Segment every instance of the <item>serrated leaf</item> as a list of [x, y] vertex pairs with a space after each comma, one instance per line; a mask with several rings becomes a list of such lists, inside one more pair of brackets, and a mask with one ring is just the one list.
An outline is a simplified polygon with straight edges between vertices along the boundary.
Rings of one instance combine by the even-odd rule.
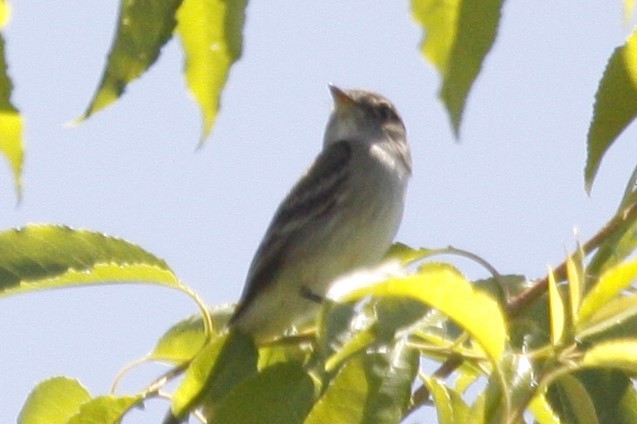
[[483, 1], [467, 0], [412, 0], [411, 5], [413, 18], [423, 27], [426, 37], [421, 45], [422, 53], [437, 69], [443, 77], [443, 83], [439, 94], [448, 111], [454, 132], [458, 135], [461, 119], [469, 92], [481, 69], [483, 61], [493, 45], [498, 28], [503, 0], [487, 0]]
[[176, 24], [175, 14], [183, 0], [120, 0], [120, 10], [117, 31], [100, 84], [90, 104], [79, 120], [87, 119], [91, 115], [115, 102], [124, 92], [128, 84], [140, 76], [157, 60], [161, 49], [171, 37]]
[[138, 246], [124, 240], [85, 230], [75, 230], [68, 227], [49, 225], [30, 225], [21, 229], [16, 229], [0, 232], [0, 296], [4, 296], [46, 289], [68, 287], [79, 285], [120, 282], [138, 282], [145, 281], [176, 288], [181, 287], [178, 279], [164, 261], [147, 252]]
[[303, 424], [336, 423], [367, 423], [371, 424], [396, 423], [402, 418], [406, 411], [411, 393], [411, 387], [418, 368], [418, 356], [416, 351], [400, 341], [392, 347], [387, 349], [382, 353], [361, 353], [350, 358], [339, 370], [306, 418]]
[[585, 178], [586, 190], [590, 192], [594, 179], [604, 155], [619, 135], [633, 120], [637, 112], [637, 30], [635, 30], [624, 45], [615, 49], [610, 58], [599, 85], [595, 98], [593, 117], [589, 128], [587, 140], [587, 158], [585, 170]]
[[91, 399], [89, 392], [76, 380], [65, 377], [54, 377], [38, 384], [29, 395], [21, 411], [17, 421], [20, 424], [66, 424], [71, 417], [78, 412], [81, 405]]
[[[24, 158], [24, 144], [23, 137], [24, 121], [18, 110], [11, 102], [11, 97], [13, 89], [13, 84], [8, 74], [8, 68], [6, 60], [5, 43], [4, 37], [0, 34], [0, 151], [5, 157], [11, 169], [14, 181], [14, 186], [17, 197], [20, 198], [22, 193], [22, 170]], [[0, 11], [0, 15], [8, 14], [8, 6], [4, 3]], [[9, 18], [6, 16], [0, 16], [0, 20]]]
[[465, 403], [460, 394], [454, 390], [447, 387], [435, 378], [425, 378], [425, 382], [432, 396], [438, 419], [438, 424], [452, 424], [468, 422], [469, 413], [470, 411], [469, 406]]
[[548, 288], [549, 298], [551, 330], [551, 342], [553, 346], [559, 345], [564, 333], [564, 324], [565, 320], [564, 315], [564, 304], [558, 289], [552, 269], [549, 269], [548, 276]]
[[120, 424], [123, 417], [131, 408], [140, 403], [142, 399], [142, 395], [134, 396], [126, 396], [118, 397], [117, 396], [101, 396], [93, 399], [81, 405], [80, 411], [71, 418], [67, 424]]
[[637, 260], [620, 264], [610, 269], [603, 274], [595, 285], [585, 297], [582, 302], [579, 312], [579, 319], [582, 325], [608, 302], [633, 283], [637, 278]]
[[232, 331], [214, 339], [201, 349], [186, 371], [183, 381], [174, 393], [171, 408], [173, 416], [182, 419], [190, 412], [203, 404], [214, 407], [222, 399], [238, 384], [250, 376], [256, 373], [257, 357], [257, 350], [250, 338], [235, 331]]
[[[619, 263], [631, 254], [637, 247], [637, 214], [633, 211], [637, 206], [637, 166], [627, 184], [624, 194], [616, 215], [612, 220], [620, 220], [619, 224], [613, 232], [605, 236], [602, 243], [588, 265], [587, 272], [593, 275], [599, 275], [611, 267]], [[632, 214], [627, 212], [633, 210]]]
[[394, 278], [369, 286], [352, 290], [348, 293], [338, 293], [336, 300], [347, 302], [361, 299], [367, 296], [378, 297], [405, 297], [412, 298], [439, 310], [450, 318], [475, 338], [495, 365], [498, 361], [505, 349], [508, 340], [505, 322], [500, 306], [490, 297], [481, 291], [474, 290], [470, 283], [460, 275], [446, 266], [424, 266], [418, 274], [400, 278]]
[[201, 109], [203, 120], [201, 142], [208, 136], [213, 125], [220, 106], [221, 93], [227, 79], [231, 65], [241, 57], [242, 45], [242, 36], [247, 0], [184, 0], [178, 14], [178, 21], [177, 32], [181, 39], [185, 54], [185, 74], [188, 87]]

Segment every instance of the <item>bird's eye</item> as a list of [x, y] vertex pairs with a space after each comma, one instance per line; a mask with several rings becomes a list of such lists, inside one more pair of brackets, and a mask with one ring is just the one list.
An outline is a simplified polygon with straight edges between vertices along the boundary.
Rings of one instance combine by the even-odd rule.
[[377, 106], [377, 108], [376, 112], [379, 117], [384, 120], [392, 120], [397, 118], [396, 114], [390, 105], [386, 104], [381, 104]]

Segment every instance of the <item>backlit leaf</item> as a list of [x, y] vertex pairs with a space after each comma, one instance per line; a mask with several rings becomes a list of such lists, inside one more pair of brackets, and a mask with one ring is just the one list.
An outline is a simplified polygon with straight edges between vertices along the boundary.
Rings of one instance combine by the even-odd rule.
[[144, 73], [158, 59], [161, 49], [171, 37], [176, 24], [175, 13], [183, 0], [120, 0], [120, 11], [117, 31], [100, 84], [89, 106], [79, 120], [83, 120], [116, 101], [124, 92], [128, 84]]
[[[199, 351], [203, 346], [207, 339], [204, 323], [201, 315], [197, 314], [187, 318], [171, 327], [159, 340], [152, 352], [148, 355], [148, 359], [162, 361], [166, 361], [178, 365], [186, 362], [192, 359]], [[229, 318], [235, 308], [230, 305], [223, 305], [209, 309], [209, 315], [212, 325], [212, 332], [211, 337], [218, 335], [223, 331]]]
[[354, 289], [347, 293], [338, 293], [336, 300], [348, 302], [358, 300], [367, 296], [382, 297], [387, 296], [412, 298], [439, 310], [450, 318], [475, 338], [493, 362], [497, 363], [503, 352], [508, 341], [505, 322], [502, 312], [498, 304], [490, 297], [484, 293], [473, 288], [469, 282], [456, 272], [447, 267], [433, 265], [422, 268], [418, 274], [399, 278], [391, 278], [385, 281], [365, 287]]
[[614, 231], [606, 236], [591, 261], [587, 268], [588, 273], [594, 275], [599, 275], [611, 267], [619, 263], [631, 254], [637, 247], [637, 213], [634, 212], [637, 207], [637, 166], [636, 166], [631, 177], [628, 182], [625, 190], [624, 195], [617, 212], [613, 220], [619, 220], [619, 224]]
[[174, 393], [171, 408], [173, 415], [179, 419], [183, 419], [192, 411], [202, 405], [209, 407], [215, 406], [220, 401], [238, 384], [250, 376], [256, 373], [257, 357], [257, 350], [250, 338], [234, 331], [215, 338], [202, 349], [201, 349], [186, 371], [183, 381]]
[[411, 389], [418, 367], [418, 353], [401, 340], [392, 346], [381, 352], [362, 352], [352, 357], [344, 363], [310, 412], [303, 424], [338, 423], [387, 424], [399, 422], [406, 412], [411, 394]]
[[421, 46], [422, 53], [437, 69], [443, 77], [443, 81], [440, 96], [448, 110], [453, 128], [457, 136], [469, 91], [481, 69], [483, 61], [493, 45], [499, 24], [503, 0], [412, 0], [411, 5], [413, 18], [422, 26], [426, 36]]
[[164, 261], [147, 252], [138, 246], [124, 240], [85, 230], [75, 230], [68, 227], [49, 225], [30, 225], [21, 229], [14, 229], [0, 232], [0, 296], [5, 296], [39, 290], [92, 284], [120, 282], [149, 282], [175, 288], [181, 288], [180, 282]]
[[461, 394], [447, 387], [435, 378], [426, 378], [425, 382], [433, 398], [438, 420], [438, 424], [452, 424], [468, 422], [469, 408], [462, 398]]
[[563, 424], [560, 418], [558, 415], [553, 409], [549, 403], [546, 398], [545, 393], [539, 393], [533, 398], [529, 404], [529, 409], [538, 424]]
[[551, 333], [551, 341], [554, 346], [560, 342], [564, 333], [564, 324], [565, 320], [564, 315], [564, 304], [557, 286], [554, 275], [552, 270], [549, 270], [548, 275], [548, 287], [550, 311]]
[[[0, 35], [0, 151], [5, 157], [9, 165], [13, 175], [15, 191], [19, 199], [22, 192], [22, 169], [24, 158], [24, 143], [23, 138], [24, 121], [18, 110], [11, 102], [11, 97], [13, 89], [13, 84], [8, 74], [8, 67], [6, 59], [5, 44], [4, 36]], [[0, 11], [1, 16], [8, 6], [2, 2], [3, 7]]]
[[95, 398], [81, 405], [80, 411], [69, 420], [67, 424], [120, 424], [125, 413], [141, 402], [141, 396], [126, 396], [118, 397], [109, 395]]
[[220, 106], [221, 93], [227, 79], [231, 65], [241, 57], [243, 38], [242, 34], [245, 17], [245, 11], [247, 0], [185, 0], [179, 10], [177, 32], [181, 39], [185, 54], [185, 74], [188, 88], [198, 103], [202, 113], [203, 118], [202, 143], [208, 135], [213, 125]]
[[583, 299], [579, 312], [579, 316], [580, 322], [587, 320], [597, 311], [623, 290], [629, 287], [637, 278], [637, 259], [630, 262], [620, 264], [608, 270], [602, 275], [597, 283]]
[[627, 371], [633, 374], [637, 372], [637, 338], [615, 341], [605, 342], [594, 345], [591, 349], [587, 350], [582, 361], [582, 366], [613, 368], [619, 368]]
[[621, 133], [633, 120], [637, 113], [637, 30], [635, 30], [624, 45], [616, 48], [610, 58], [603, 76], [600, 82], [595, 98], [595, 103], [592, 121], [589, 128], [587, 144], [588, 153], [585, 171], [586, 190], [590, 191], [602, 159], [607, 150]]
[[81, 405], [91, 399], [89, 392], [76, 380], [64, 377], [54, 377], [38, 384], [30, 394], [23, 406], [17, 421], [21, 424], [66, 424], [70, 418], [78, 412]]

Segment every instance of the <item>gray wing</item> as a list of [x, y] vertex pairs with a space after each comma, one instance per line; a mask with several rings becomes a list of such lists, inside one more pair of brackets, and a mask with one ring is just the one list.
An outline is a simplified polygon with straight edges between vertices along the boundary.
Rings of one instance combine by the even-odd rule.
[[319, 221], [332, 212], [341, 200], [348, 184], [352, 154], [352, 147], [347, 141], [339, 141], [326, 147], [316, 159], [311, 167], [285, 198], [279, 207], [253, 259], [240, 302], [231, 321], [235, 320], [249, 308], [251, 303], [261, 290], [276, 280], [280, 267], [283, 263], [290, 243], [307, 226]]

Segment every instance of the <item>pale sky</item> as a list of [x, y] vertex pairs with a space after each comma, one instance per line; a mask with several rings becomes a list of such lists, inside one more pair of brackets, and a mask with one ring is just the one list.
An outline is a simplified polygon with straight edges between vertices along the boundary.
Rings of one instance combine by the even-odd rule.
[[[584, 242], [613, 215], [637, 157], [634, 126], [625, 132], [603, 161], [590, 198], [583, 191], [585, 140], [596, 87], [612, 50], [623, 43], [630, 30], [622, 21], [621, 1], [507, 2], [497, 40], [470, 95], [461, 129], [461, 143], [455, 143], [444, 109], [436, 96], [440, 81], [435, 71], [419, 54], [420, 32], [408, 13], [409, 2], [339, 1], [308, 2], [252, 1], [248, 5], [243, 58], [232, 68], [214, 133], [202, 149], [196, 150], [200, 129], [199, 111], [184, 90], [180, 45], [170, 41], [155, 67], [130, 87], [121, 102], [72, 129], [63, 125], [82, 114], [96, 87], [115, 29], [117, 2], [13, 0], [13, 18], [5, 32], [10, 72], [15, 85], [14, 101], [27, 118], [24, 202], [16, 208], [8, 168], [0, 166], [0, 230], [35, 222], [65, 224], [127, 238], [162, 258], [211, 305], [237, 300], [251, 258], [278, 203], [320, 149], [324, 128], [331, 105], [327, 82], [346, 88], [366, 88], [382, 93], [394, 102], [406, 123], [415, 166], [399, 240], [412, 246], [441, 247], [451, 245], [478, 253], [502, 272], [541, 276], [549, 264], [558, 264], [578, 237]], [[135, 285], [51, 291], [0, 299], [0, 382], [3, 388], [0, 422], [13, 422], [26, 396], [37, 382], [59, 374], [78, 378], [94, 395], [106, 394], [119, 368], [148, 352], [166, 329], [197, 310], [187, 297], [171, 290]], [[145, 367], [124, 380], [124, 390], [137, 390], [165, 369]], [[150, 402], [146, 413], [133, 413], [125, 423], [157, 422], [169, 403]], [[431, 422], [434, 412], [427, 407], [406, 422]], [[457, 264], [474, 278], [482, 276], [462, 261]]]

